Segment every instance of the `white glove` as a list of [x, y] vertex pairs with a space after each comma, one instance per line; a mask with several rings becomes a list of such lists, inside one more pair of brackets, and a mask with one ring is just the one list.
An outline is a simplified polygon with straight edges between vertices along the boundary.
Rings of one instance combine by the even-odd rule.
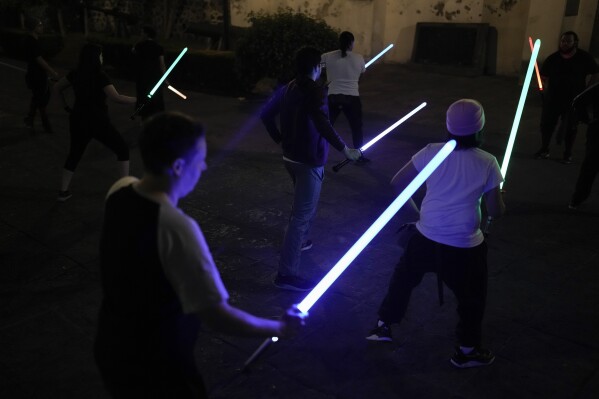
[[343, 150], [344, 154], [348, 159], [352, 161], [356, 161], [363, 156], [359, 149], [351, 149], [346, 146]]

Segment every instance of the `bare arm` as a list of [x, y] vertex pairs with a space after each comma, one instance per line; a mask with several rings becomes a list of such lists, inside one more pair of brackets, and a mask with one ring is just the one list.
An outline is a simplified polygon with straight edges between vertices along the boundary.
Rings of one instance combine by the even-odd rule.
[[488, 216], [494, 219], [500, 218], [505, 212], [505, 206], [501, 192], [499, 186], [498, 186], [484, 193], [484, 198], [486, 206]]
[[108, 98], [114, 102], [124, 104], [135, 104], [136, 100], [136, 98], [135, 97], [127, 96], [119, 94], [114, 86], [115, 85], [110, 84], [110, 85], [105, 86], [103, 90]]
[[221, 303], [199, 312], [200, 319], [213, 329], [223, 333], [240, 336], [269, 337], [275, 336], [280, 337], [288, 337], [294, 335], [297, 329], [303, 325], [303, 320], [297, 316], [291, 316], [288, 311], [281, 321], [274, 320], [270, 320], [254, 316], [244, 311], [234, 307], [225, 302]]
[[[391, 184], [397, 194], [404, 190], [414, 179], [418, 175], [418, 171], [411, 161], [409, 161], [395, 175], [391, 180]], [[418, 214], [419, 211], [415, 203], [411, 197], [406, 205], [413, 209], [412, 210]]]
[[40, 56], [39, 56], [34, 60], [53, 78], [58, 78], [58, 73], [51, 68], [44, 59]]

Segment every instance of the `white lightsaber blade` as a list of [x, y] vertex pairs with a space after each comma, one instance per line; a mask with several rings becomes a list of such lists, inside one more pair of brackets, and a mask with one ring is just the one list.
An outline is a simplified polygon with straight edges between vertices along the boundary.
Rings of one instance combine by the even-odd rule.
[[186, 46], [181, 52], [179, 55], [163, 75], [161, 78], [150, 92], [148, 95], [148, 98], [152, 98], [152, 97], [158, 89], [174, 68], [176, 65], [187, 51], [188, 49]]
[[367, 143], [360, 148], [361, 152], [365, 151], [397, 127], [408, 119], [427, 105], [427, 103], [423, 102], [417, 107], [409, 113], [390, 126]]
[[15, 66], [14, 65], [2, 62], [0, 62], [0, 66], [1, 65], [17, 70], [22, 72], [26, 72], [26, 70], [22, 68]]
[[528, 92], [532, 78], [535, 63], [540, 49], [541, 42], [538, 38], [535, 42], [522, 89], [520, 97], [508, 142], [502, 164], [501, 168], [501, 172], [504, 178], [504, 182], [500, 183], [500, 189], [502, 188], [505, 181], [507, 171], [510, 159], [522, 114], [524, 105]]
[[386, 48], [379, 53], [373, 58], [365, 64], [365, 68], [366, 68], [373, 63], [388, 51], [394, 46], [393, 44], [389, 44]]
[[[437, 168], [449, 155], [456, 148], [456, 140], [449, 140], [441, 149], [412, 181], [377, 219], [348, 251], [296, 307], [303, 313], [307, 313], [311, 308], [363, 250], [400, 209], [412, 196], [416, 191]], [[278, 340], [278, 337], [271, 337], [266, 339], [245, 363], [244, 368], [245, 370], [250, 364], [269, 344]]]
[[168, 85], [168, 89], [170, 90], [179, 96], [183, 99], [187, 99], [187, 96], [182, 93], [173, 87], [174, 86]]

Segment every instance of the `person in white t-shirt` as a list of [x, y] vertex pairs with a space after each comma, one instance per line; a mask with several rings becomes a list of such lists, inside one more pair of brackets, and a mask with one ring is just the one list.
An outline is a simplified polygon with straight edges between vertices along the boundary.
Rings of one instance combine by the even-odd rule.
[[[400, 322], [405, 315], [412, 290], [420, 283], [425, 273], [432, 272], [437, 273], [439, 288], [439, 297], [442, 304], [442, 282], [449, 287], [457, 299], [459, 320], [456, 331], [458, 343], [455, 353], [450, 361], [456, 367], [463, 368], [488, 365], [493, 362], [494, 356], [490, 351], [481, 348], [481, 327], [486, 303], [487, 281], [487, 247], [481, 228], [481, 200], [484, 196], [488, 216], [496, 219], [504, 214], [505, 207], [499, 186], [503, 178], [495, 157], [479, 148], [485, 121], [484, 110], [480, 103], [471, 99], [462, 99], [452, 104], [447, 110], [446, 123], [450, 139], [457, 140], [457, 147], [426, 181], [426, 193], [421, 205], [419, 219], [391, 279], [387, 293], [379, 309], [379, 321], [366, 339], [376, 341], [392, 341], [390, 324]], [[444, 143], [432, 143], [420, 150], [393, 178], [391, 183], [398, 191], [403, 190], [440, 150]], [[411, 199], [409, 205], [418, 210]]]
[[[359, 94], [359, 80], [361, 76], [365, 71], [365, 64], [363, 56], [352, 52], [354, 45], [354, 35], [350, 32], [345, 31], [340, 34], [339, 41], [339, 49], [334, 51], [323, 54], [321, 59], [326, 69], [327, 79], [329, 83], [328, 99], [329, 117], [331, 124], [334, 124], [340, 113], [343, 112], [347, 118], [351, 129], [354, 148], [361, 148], [363, 144], [362, 117], [362, 106]], [[362, 163], [368, 162], [368, 159], [362, 156], [357, 162]]]

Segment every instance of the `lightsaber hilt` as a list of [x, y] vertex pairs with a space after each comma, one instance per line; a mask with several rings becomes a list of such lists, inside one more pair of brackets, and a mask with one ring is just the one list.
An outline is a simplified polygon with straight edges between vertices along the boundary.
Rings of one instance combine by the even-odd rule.
[[249, 372], [250, 370], [249, 368], [251, 364], [257, 360], [260, 356], [272, 343], [277, 341], [278, 339], [275, 337], [270, 337], [266, 339], [263, 342], [253, 353], [246, 361], [243, 366], [241, 370], [241, 372]]
[[152, 98], [149, 94], [146, 101], [142, 102], [139, 106], [129, 118], [133, 120], [137, 116], [149, 101], [151, 101]]
[[337, 172], [347, 164], [350, 162], [350, 159], [346, 158], [346, 159], [342, 161], [337, 164], [332, 168], [334, 172]]

